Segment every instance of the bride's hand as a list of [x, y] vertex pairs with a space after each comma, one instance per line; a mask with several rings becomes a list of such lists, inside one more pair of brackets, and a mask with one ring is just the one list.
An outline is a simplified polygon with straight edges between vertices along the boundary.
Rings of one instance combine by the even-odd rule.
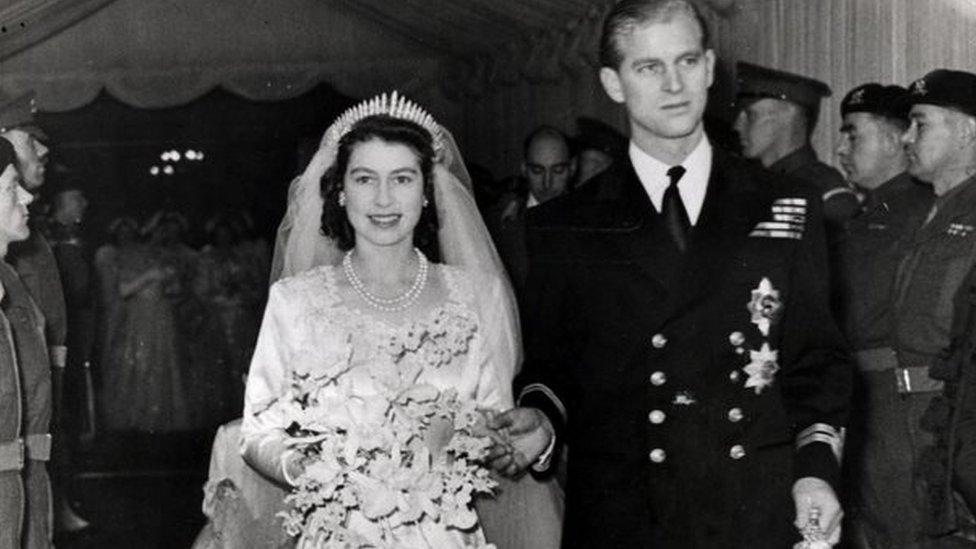
[[515, 477], [524, 472], [528, 467], [537, 462], [553, 441], [554, 431], [547, 417], [539, 409], [516, 407], [492, 418], [488, 427], [506, 435], [509, 441], [507, 448], [493, 448], [489, 455], [488, 460], [492, 468], [506, 476]]

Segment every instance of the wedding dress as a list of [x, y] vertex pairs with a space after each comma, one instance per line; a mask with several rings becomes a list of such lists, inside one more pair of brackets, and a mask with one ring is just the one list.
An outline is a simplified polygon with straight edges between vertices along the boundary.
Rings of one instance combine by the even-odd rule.
[[[232, 422], [218, 431], [203, 505], [210, 522], [193, 547], [290, 547], [275, 513], [285, 508], [283, 478], [272, 484], [226, 448], [240, 432], [246, 458], [263, 470], [281, 470], [280, 460], [286, 449], [285, 419], [267, 408], [269, 401], [283, 393], [291, 371], [308, 371], [348, 363], [352, 368], [335, 391], [368, 398], [376, 389], [369, 373], [372, 366], [388, 362], [391, 348], [422, 368], [421, 380], [440, 389], [455, 389], [461, 397], [489, 410], [502, 411], [512, 407], [512, 381], [520, 365], [520, 336], [513, 292], [472, 198], [468, 176], [453, 138], [445, 131], [446, 155], [434, 165], [434, 180], [442, 264], [431, 264], [429, 284], [417, 302], [398, 314], [371, 309], [350, 290], [340, 266], [341, 252], [318, 232], [322, 204], [319, 181], [336, 156], [326, 138], [303, 175], [295, 180], [290, 188], [288, 210], [280, 227], [272, 269], [273, 284], [251, 367], [242, 425]], [[398, 547], [478, 547], [486, 540], [501, 549], [555, 549], [559, 547], [563, 495], [554, 480], [539, 481], [527, 475], [516, 482], [499, 477], [495, 497], [475, 501], [480, 526], [462, 531], [428, 519], [397, 528]], [[353, 513], [353, 528], [369, 534], [374, 528], [364, 516]], [[438, 335], [419, 342], [417, 333]]]
[[[393, 356], [404, 355], [396, 367], [419, 366], [421, 373], [418, 381], [442, 390], [455, 389], [461, 399], [474, 400], [481, 408], [499, 411], [512, 407], [511, 384], [502, 377], [492, 354], [492, 336], [503, 332], [498, 329], [500, 310], [479, 310], [474, 292], [485, 292], [500, 304], [501, 283], [452, 267], [433, 264], [424, 302], [396, 315], [360, 308], [343, 300], [337, 287], [337, 279], [343, 276], [340, 268], [323, 266], [282, 281], [272, 287], [266, 316], [255, 352], [248, 385], [242, 431], [246, 460], [265, 464], [263, 469], [278, 469], [279, 449], [285, 438], [288, 419], [274, 413], [260, 414], [267, 403], [284, 393], [291, 372], [320, 374], [339, 363], [351, 369], [331, 388], [329, 393], [351, 399], [374, 396], [379, 392], [373, 370], [393, 364]], [[417, 525], [399, 527], [395, 532], [399, 546], [443, 548], [478, 547], [485, 541], [479, 528], [466, 532], [447, 528], [425, 516]], [[356, 511], [350, 518], [350, 528], [371, 538], [376, 525]]]

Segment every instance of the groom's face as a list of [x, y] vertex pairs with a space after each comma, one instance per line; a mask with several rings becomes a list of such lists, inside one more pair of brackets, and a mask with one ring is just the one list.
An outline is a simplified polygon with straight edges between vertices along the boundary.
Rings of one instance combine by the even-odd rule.
[[611, 99], [626, 106], [635, 138], [641, 134], [661, 139], [673, 139], [687, 137], [700, 127], [707, 99], [708, 89], [713, 81], [715, 56], [712, 50], [704, 48], [702, 30], [698, 22], [690, 15], [678, 13], [665, 20], [636, 24], [620, 32], [616, 42], [623, 59], [617, 68], [603, 67], [600, 74], [602, 84]]

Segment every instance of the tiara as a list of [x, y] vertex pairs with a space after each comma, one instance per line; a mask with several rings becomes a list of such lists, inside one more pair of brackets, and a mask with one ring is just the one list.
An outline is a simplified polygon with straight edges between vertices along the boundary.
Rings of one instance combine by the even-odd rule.
[[370, 116], [384, 115], [416, 123], [428, 131], [432, 138], [432, 144], [436, 155], [444, 149], [444, 138], [441, 128], [430, 114], [420, 106], [400, 95], [396, 90], [389, 95], [385, 93], [351, 107], [341, 114], [326, 132], [325, 145], [333, 147], [337, 146], [342, 137], [346, 135], [356, 123]]

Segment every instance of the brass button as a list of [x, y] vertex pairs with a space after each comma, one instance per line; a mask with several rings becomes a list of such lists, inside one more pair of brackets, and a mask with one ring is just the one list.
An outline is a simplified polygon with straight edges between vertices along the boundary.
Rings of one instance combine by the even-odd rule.
[[665, 384], [667, 380], [667, 377], [665, 373], [661, 371], [656, 371], [651, 374], [650, 379], [651, 384], [655, 386], [661, 386]]
[[742, 332], [736, 331], [729, 334], [729, 341], [731, 345], [737, 347], [741, 346], [745, 342], [745, 338]]
[[737, 460], [743, 458], [746, 454], [745, 449], [740, 445], [735, 445], [730, 448], [729, 454], [732, 459]]
[[666, 418], [666, 414], [660, 410], [652, 410], [648, 416], [650, 423], [655, 424], [660, 424], [664, 422]]
[[738, 370], [734, 370], [729, 374], [729, 378], [731, 382], [735, 383], [739, 381], [740, 377], [740, 373]]
[[667, 337], [660, 333], [657, 333], [652, 336], [651, 342], [653, 347], [657, 349], [660, 349], [665, 347], [668, 341]]
[[657, 448], [652, 450], [649, 454], [649, 458], [651, 462], [656, 463], [661, 463], [665, 461], [666, 457], [666, 453], [662, 448]]
[[743, 419], [744, 415], [741, 409], [737, 407], [729, 409], [727, 416], [729, 421], [735, 423], [740, 421]]

